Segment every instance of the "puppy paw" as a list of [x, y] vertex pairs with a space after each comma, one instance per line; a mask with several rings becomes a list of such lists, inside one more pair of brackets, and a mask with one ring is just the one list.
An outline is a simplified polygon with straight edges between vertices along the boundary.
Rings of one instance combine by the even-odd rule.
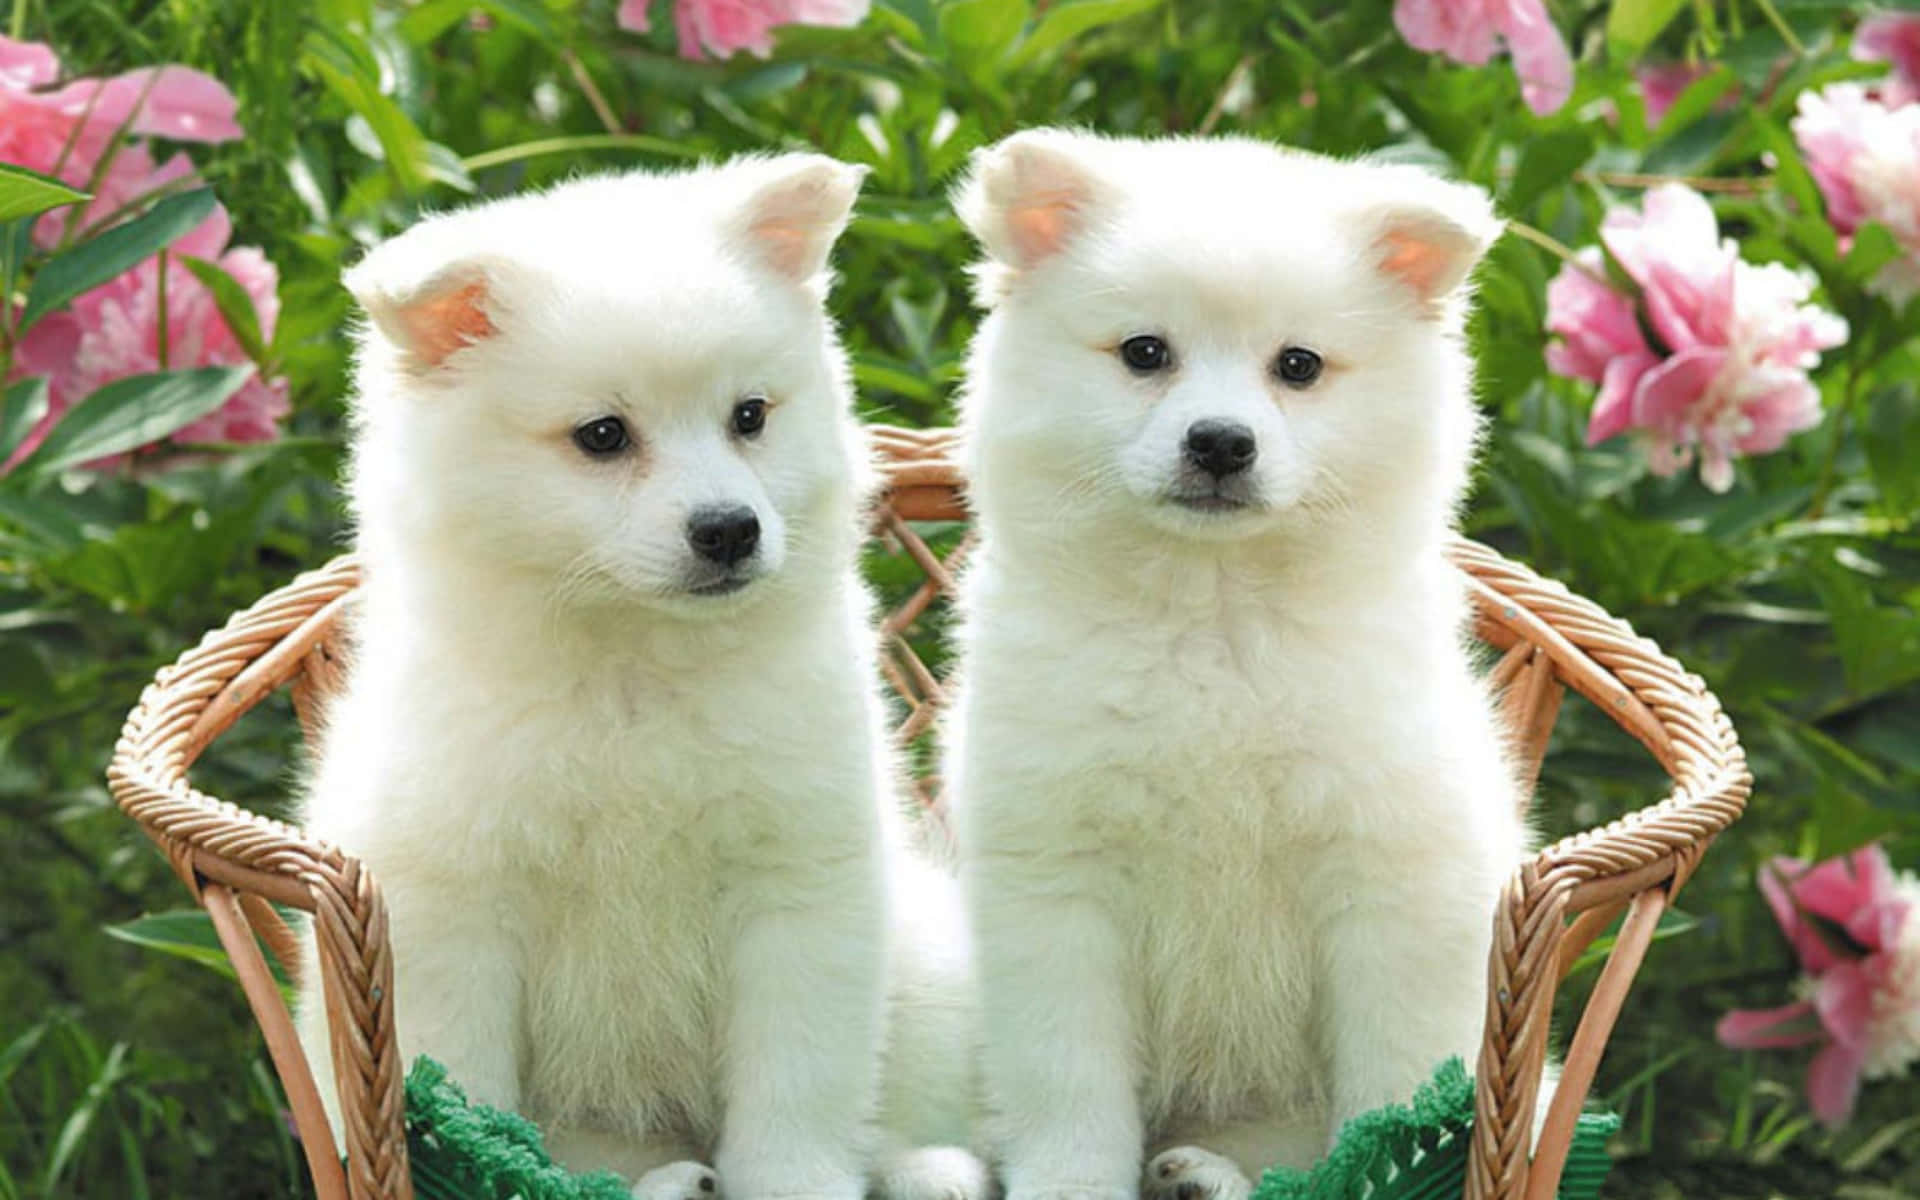
[[876, 1194], [879, 1200], [989, 1200], [993, 1190], [990, 1170], [981, 1159], [963, 1148], [942, 1146], [920, 1148], [897, 1155], [886, 1164], [877, 1181]]
[[717, 1173], [710, 1167], [696, 1161], [679, 1161], [647, 1171], [633, 1186], [630, 1193], [633, 1200], [721, 1200]]
[[1158, 1155], [1148, 1164], [1142, 1186], [1142, 1200], [1248, 1200], [1253, 1186], [1234, 1161], [1199, 1147], [1185, 1146], [1167, 1150]]

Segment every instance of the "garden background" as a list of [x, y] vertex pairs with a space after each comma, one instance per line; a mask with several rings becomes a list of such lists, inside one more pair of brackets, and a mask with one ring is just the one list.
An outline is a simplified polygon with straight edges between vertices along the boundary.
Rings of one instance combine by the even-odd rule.
[[[1308, 0], [910, 0], [622, 4], [607, 0], [135, 0], [11, 0], [0, 8], [0, 161], [54, 174], [96, 199], [33, 215], [63, 197], [22, 175], [0, 181], [0, 796], [0, 1196], [244, 1197], [305, 1194], [280, 1098], [238, 992], [177, 910], [186, 900], [163, 860], [112, 807], [101, 774], [121, 720], [152, 671], [234, 610], [344, 547], [338, 491], [350, 315], [340, 268], [422, 212], [604, 168], [805, 146], [874, 168], [838, 262], [834, 303], [854, 355], [863, 413], [896, 423], [944, 422], [974, 314], [963, 281], [971, 246], [943, 198], [971, 149], [1024, 125], [1070, 123], [1123, 133], [1237, 132], [1323, 151], [1416, 160], [1488, 187], [1517, 224], [1484, 268], [1472, 335], [1492, 427], [1467, 529], [1624, 616], [1702, 674], [1732, 712], [1759, 782], [1751, 812], [1707, 857], [1630, 999], [1596, 1090], [1625, 1115], [1613, 1196], [1920, 1198], [1920, 1081], [1870, 1078], [1844, 1122], [1817, 1120], [1802, 1085], [1814, 1047], [1740, 1052], [1715, 1040], [1723, 1013], [1790, 1002], [1801, 970], [1754, 883], [1774, 855], [1820, 860], [1877, 840], [1897, 868], [1920, 866], [1920, 327], [1920, 186], [1920, 17], [1907, 22], [1820, 0]], [[1564, 721], [1544, 773], [1541, 826], [1565, 833], [1656, 799], [1661, 781], [1639, 749], [1584, 712]], [[281, 813], [298, 737], [284, 705], [243, 722], [200, 769], [203, 787], [247, 807]], [[1882, 979], [1883, 1067], [1920, 1055], [1920, 942], [1910, 937], [1905, 979]], [[756, 12], [816, 21], [767, 34]], [[163, 63], [199, 70], [94, 83]]]

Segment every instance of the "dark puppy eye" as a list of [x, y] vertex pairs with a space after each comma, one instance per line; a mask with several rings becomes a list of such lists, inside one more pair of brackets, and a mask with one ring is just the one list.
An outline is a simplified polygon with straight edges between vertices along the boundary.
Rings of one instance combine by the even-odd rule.
[[1275, 360], [1274, 373], [1283, 383], [1296, 388], [1303, 388], [1312, 384], [1321, 374], [1324, 366], [1322, 356], [1311, 350], [1299, 347], [1286, 347]]
[[588, 421], [574, 428], [572, 439], [578, 448], [590, 457], [599, 458], [611, 457], [627, 449], [631, 444], [630, 435], [624, 422], [619, 417], [607, 416]]
[[768, 401], [761, 397], [750, 397], [737, 402], [732, 411], [730, 421], [731, 429], [737, 436], [752, 437], [758, 434], [764, 426], [768, 408]]
[[1163, 339], [1152, 335], [1137, 335], [1124, 340], [1118, 348], [1120, 356], [1129, 369], [1141, 375], [1162, 371], [1171, 365], [1171, 349]]

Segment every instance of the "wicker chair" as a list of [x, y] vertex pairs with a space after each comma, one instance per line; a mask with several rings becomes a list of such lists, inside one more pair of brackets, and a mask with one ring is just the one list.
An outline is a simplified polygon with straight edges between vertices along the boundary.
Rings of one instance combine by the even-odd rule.
[[[1537, 773], [1567, 686], [1583, 694], [1643, 744], [1673, 781], [1666, 799], [1602, 828], [1561, 840], [1515, 870], [1496, 916], [1467, 1191], [1470, 1200], [1546, 1200], [1554, 1194], [1571, 1131], [1624, 998], [1662, 914], [1711, 841], [1743, 810], [1751, 780], [1731, 726], [1701, 682], [1616, 618], [1484, 547], [1463, 541], [1452, 552], [1476, 599], [1478, 635], [1500, 653], [1492, 670], [1530, 782]], [[114, 797], [165, 852], [197, 901], [206, 908], [232, 961], [285, 1089], [319, 1195], [328, 1200], [411, 1200], [400, 1086], [404, 1072], [394, 1038], [393, 965], [381, 892], [371, 873], [343, 851], [192, 789], [186, 773], [214, 740], [275, 689], [287, 684], [307, 734], [344, 668], [339, 621], [356, 588], [357, 566], [344, 557], [267, 596], [160, 672], [128, 719], [108, 771]], [[949, 431], [876, 430], [891, 485], [878, 533], [892, 551], [909, 556], [926, 578], [884, 624], [886, 673], [909, 713], [899, 733], [909, 739], [926, 730], [941, 698], [941, 682], [910, 649], [904, 633], [951, 588], [959, 548], [942, 561], [914, 523], [965, 521]], [[346, 1161], [336, 1158], [316, 1086], [260, 947], [292, 969], [294, 940], [274, 904], [313, 914], [345, 1125]], [[1576, 958], [1624, 912], [1624, 919], [1571, 1042], [1536, 1145], [1530, 1142], [1555, 987]]]

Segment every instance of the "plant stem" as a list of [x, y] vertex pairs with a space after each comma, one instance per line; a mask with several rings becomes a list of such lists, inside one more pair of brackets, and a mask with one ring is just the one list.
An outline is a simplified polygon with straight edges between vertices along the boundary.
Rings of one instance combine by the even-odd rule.
[[1798, 56], [1804, 57], [1807, 52], [1804, 45], [1786, 22], [1771, 0], [1753, 0], [1756, 5], [1790, 48]]
[[168, 304], [168, 283], [169, 251], [163, 247], [157, 254], [157, 273], [156, 282], [157, 300], [156, 329], [158, 342], [157, 355], [159, 368], [164, 371], [169, 368], [170, 349], [169, 344], [170, 338]]
[[606, 132], [617, 136], [625, 131], [618, 118], [582, 62], [571, 48], [561, 51], [562, 58]]
[[1856, 402], [1863, 375], [1858, 362], [1850, 360], [1848, 366], [1848, 378], [1839, 412], [1835, 417], [1833, 437], [1821, 469], [1821, 473], [1807, 513], [1806, 520], [1817, 520], [1822, 516], [1834, 483], [1838, 457], [1844, 444], [1847, 424]]
[[1242, 56], [1229, 73], [1217, 93], [1209, 109], [1197, 127], [1195, 133], [1203, 137], [1211, 135], [1223, 114], [1227, 101], [1251, 69], [1255, 57], [1250, 53]]

